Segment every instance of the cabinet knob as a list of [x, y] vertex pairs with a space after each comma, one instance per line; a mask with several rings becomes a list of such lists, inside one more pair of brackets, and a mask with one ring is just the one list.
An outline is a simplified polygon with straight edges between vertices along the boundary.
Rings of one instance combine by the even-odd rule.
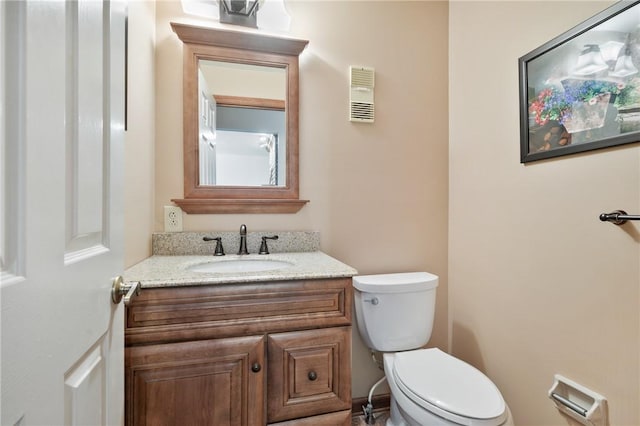
[[317, 378], [317, 373], [314, 371], [310, 371], [308, 374], [308, 379], [311, 381], [315, 381]]
[[252, 372], [256, 373], [260, 371], [261, 370], [261, 366], [260, 364], [256, 362], [257, 363], [252, 364], [251, 368]]

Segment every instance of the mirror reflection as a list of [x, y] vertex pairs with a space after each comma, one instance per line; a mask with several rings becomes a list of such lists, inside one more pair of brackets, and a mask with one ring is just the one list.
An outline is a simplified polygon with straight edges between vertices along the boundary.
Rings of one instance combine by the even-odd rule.
[[237, 131], [217, 130], [217, 139], [202, 142], [199, 149], [200, 157], [200, 173], [202, 185], [278, 186], [279, 178], [277, 157], [278, 151], [278, 145], [277, 134], [259, 133]]
[[280, 187], [286, 185], [287, 156], [286, 111], [285, 104], [287, 81], [286, 69], [249, 64], [207, 60], [198, 60], [199, 123], [198, 132], [199, 184], [205, 186], [219, 186]]

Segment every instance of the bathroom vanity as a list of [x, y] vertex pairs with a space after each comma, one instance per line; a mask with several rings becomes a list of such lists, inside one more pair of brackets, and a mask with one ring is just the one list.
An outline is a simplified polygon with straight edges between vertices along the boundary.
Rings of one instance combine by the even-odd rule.
[[[216, 257], [196, 255], [172, 256], [154, 256], [129, 269], [125, 275], [127, 281], [140, 281], [142, 290], [127, 306], [125, 337], [126, 425], [180, 425], [195, 424], [226, 425], [349, 425], [351, 420], [351, 332], [353, 296], [351, 280], [356, 271], [319, 251], [308, 252]], [[276, 262], [271, 270], [243, 270], [242, 264], [232, 272], [198, 272], [202, 267], [215, 269], [222, 262], [232, 266], [246, 261], [249, 269], [261, 269], [265, 262]]]

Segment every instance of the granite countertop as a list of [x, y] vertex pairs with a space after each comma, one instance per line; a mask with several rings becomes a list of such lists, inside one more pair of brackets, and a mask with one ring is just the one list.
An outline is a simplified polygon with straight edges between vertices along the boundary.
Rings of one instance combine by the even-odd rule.
[[[183, 286], [224, 284], [292, 280], [351, 277], [358, 274], [355, 269], [339, 261], [320, 251], [308, 252], [276, 253], [265, 255], [252, 254], [248, 255], [229, 255], [217, 257], [210, 255], [154, 255], [131, 267], [125, 271], [124, 278], [126, 282], [140, 281], [142, 288], [176, 287]], [[238, 259], [266, 261], [270, 260], [290, 262], [293, 266], [267, 271], [252, 272], [204, 273], [191, 271], [187, 268], [204, 263], [226, 261]]]

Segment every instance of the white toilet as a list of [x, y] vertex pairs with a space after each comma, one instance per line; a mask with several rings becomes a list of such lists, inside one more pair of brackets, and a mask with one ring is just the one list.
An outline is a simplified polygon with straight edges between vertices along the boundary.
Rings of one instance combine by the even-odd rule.
[[473, 426], [512, 426], [513, 422], [509, 409], [499, 391], [489, 378], [472, 366], [438, 349], [419, 349], [430, 340], [435, 310], [435, 300], [438, 276], [425, 272], [404, 273], [360, 276], [353, 277], [356, 318], [360, 334], [369, 348], [383, 353], [384, 370], [391, 392], [391, 415], [386, 426], [468, 425]]

